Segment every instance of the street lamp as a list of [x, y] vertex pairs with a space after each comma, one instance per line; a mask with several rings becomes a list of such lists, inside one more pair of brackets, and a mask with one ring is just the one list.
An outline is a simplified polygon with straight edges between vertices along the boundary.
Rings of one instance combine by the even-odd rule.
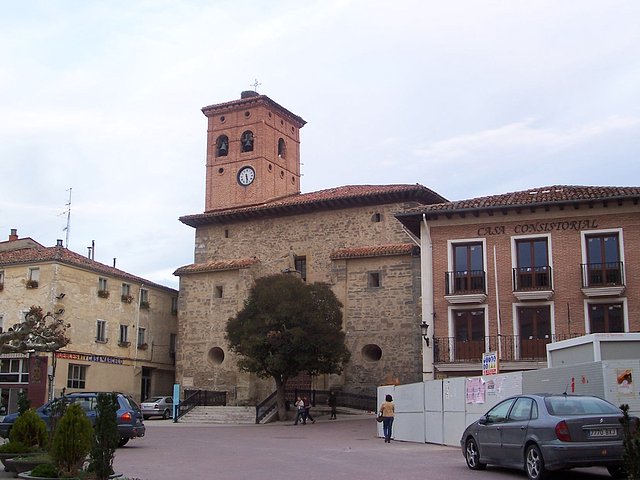
[[427, 347], [431, 346], [430, 345], [430, 341], [428, 335], [428, 331], [429, 325], [424, 321], [422, 321], [421, 326], [420, 324], [422, 338], [423, 338], [425, 342]]

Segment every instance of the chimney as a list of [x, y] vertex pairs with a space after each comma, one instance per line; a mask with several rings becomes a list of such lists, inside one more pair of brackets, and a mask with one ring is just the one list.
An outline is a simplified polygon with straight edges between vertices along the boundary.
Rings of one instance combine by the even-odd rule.
[[19, 238], [17, 233], [17, 229], [11, 229], [9, 237], [9, 241], [15, 241]]
[[56, 246], [59, 247], [63, 247], [63, 240], [61, 239], [57, 239], [57, 243]]

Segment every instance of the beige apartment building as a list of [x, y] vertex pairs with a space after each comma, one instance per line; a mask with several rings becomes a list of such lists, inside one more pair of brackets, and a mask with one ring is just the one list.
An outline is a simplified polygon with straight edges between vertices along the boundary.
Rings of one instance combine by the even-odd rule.
[[21, 320], [32, 305], [41, 306], [43, 310], [57, 315], [70, 325], [67, 332], [72, 343], [54, 354], [37, 352], [0, 355], [0, 392], [2, 404], [9, 412], [17, 410], [17, 395], [20, 390], [26, 391], [33, 406], [41, 405], [50, 397], [60, 395], [62, 391], [118, 391], [129, 394], [139, 401], [151, 395], [171, 394], [174, 380], [174, 367], [177, 326], [177, 291], [103, 264], [64, 248], [60, 239], [55, 247], [46, 247], [30, 238], [19, 238], [16, 230], [12, 230], [8, 240], [0, 243], [0, 328], [7, 329]]
[[395, 212], [446, 200], [422, 185], [367, 185], [343, 186], [304, 194], [300, 193], [300, 131], [305, 121], [267, 97], [253, 92], [243, 92], [241, 99], [202, 108], [208, 121], [205, 212], [182, 217], [181, 221], [195, 229], [195, 256], [193, 264], [180, 267], [175, 273], [180, 277], [179, 338], [176, 362], [176, 380], [187, 390], [226, 391], [229, 404], [256, 404], [275, 390], [273, 383], [239, 371], [235, 355], [229, 351], [224, 334], [227, 321], [241, 309], [256, 278], [275, 273], [288, 272], [310, 282], [327, 282], [343, 305], [343, 325], [351, 359], [341, 376], [299, 377], [295, 386], [320, 389], [338, 388], [345, 392], [375, 395], [377, 385], [421, 381], [420, 288], [420, 258], [418, 246], [394, 217]]
[[548, 343], [593, 333], [617, 333], [640, 332], [640, 187], [577, 186], [555, 185], [526, 190], [419, 207], [396, 215], [398, 219], [421, 240], [422, 272], [422, 316], [430, 326], [424, 348], [424, 379], [477, 374], [482, 373], [482, 353], [495, 352], [501, 371], [523, 370], [547, 367], [546, 347]]

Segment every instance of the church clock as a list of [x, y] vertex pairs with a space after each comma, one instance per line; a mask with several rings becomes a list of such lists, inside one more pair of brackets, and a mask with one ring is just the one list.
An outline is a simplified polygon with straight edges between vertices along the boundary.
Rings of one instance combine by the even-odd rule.
[[251, 167], [247, 166], [242, 168], [238, 173], [238, 183], [243, 186], [248, 186], [254, 181], [255, 177], [255, 170]]

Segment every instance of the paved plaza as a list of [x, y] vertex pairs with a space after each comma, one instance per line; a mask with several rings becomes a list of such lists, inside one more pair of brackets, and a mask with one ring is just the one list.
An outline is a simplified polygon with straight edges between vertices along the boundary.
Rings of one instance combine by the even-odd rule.
[[[114, 465], [116, 471], [121, 472], [131, 479], [150, 480], [284, 480], [340, 480], [401, 480], [405, 479], [428, 480], [527, 480], [524, 472], [489, 467], [486, 471], [479, 472], [468, 470], [459, 448], [407, 442], [394, 442], [387, 444], [377, 436], [377, 424], [373, 415], [342, 416], [333, 422], [324, 416], [318, 418], [315, 424], [293, 426], [291, 422], [278, 422], [266, 425], [223, 425], [174, 423], [170, 420], [146, 420], [147, 434], [143, 439], [132, 440], [127, 446], [117, 449]], [[603, 468], [572, 471], [561, 475], [562, 480], [601, 480], [610, 478]], [[2, 472], [0, 478], [12, 478], [10, 474]]]

